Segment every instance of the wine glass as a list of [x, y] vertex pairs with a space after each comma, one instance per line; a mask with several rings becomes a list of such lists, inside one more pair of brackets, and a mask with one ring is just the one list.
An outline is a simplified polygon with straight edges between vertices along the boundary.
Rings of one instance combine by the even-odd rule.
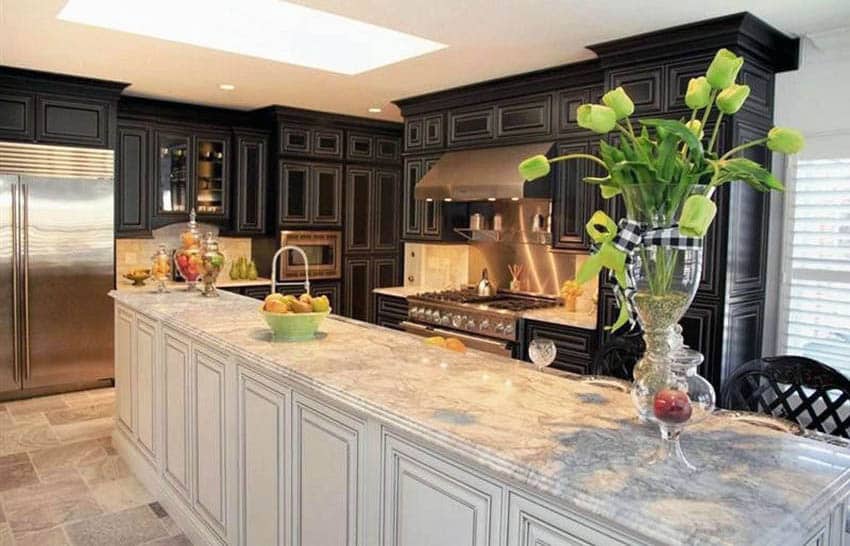
[[529, 345], [529, 357], [537, 369], [540, 370], [550, 365], [555, 359], [557, 350], [553, 340], [542, 338], [534, 338]]

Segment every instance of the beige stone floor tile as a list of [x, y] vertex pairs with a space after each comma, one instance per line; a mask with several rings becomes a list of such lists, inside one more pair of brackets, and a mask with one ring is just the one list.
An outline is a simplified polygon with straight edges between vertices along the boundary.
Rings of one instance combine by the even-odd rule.
[[184, 535], [180, 534], [178, 535], [166, 537], [149, 542], [145, 543], [144, 542], [144, 546], [193, 546], [190, 540]]
[[63, 442], [70, 442], [87, 439], [93, 439], [107, 437], [111, 434], [114, 428], [114, 417], [103, 417], [97, 419], [52, 426], [52, 428], [58, 438]]
[[62, 395], [54, 395], [50, 396], [39, 397], [9, 402], [5, 403], [6, 410], [13, 416], [18, 416], [30, 413], [36, 413], [67, 408], [69, 408]]
[[100, 438], [61, 445], [45, 449], [30, 452], [30, 457], [35, 468], [40, 474], [57, 469], [73, 468], [95, 464], [103, 461], [107, 456], [107, 446], [111, 447], [111, 441], [107, 438]]
[[38, 477], [32, 464], [26, 453], [19, 453], [0, 457], [0, 492], [11, 489], [33, 484], [38, 482]]
[[81, 405], [67, 409], [55, 410], [46, 412], [46, 418], [51, 425], [61, 425], [107, 417], [112, 417], [114, 414], [114, 405], [110, 402], [94, 404], [90, 400], [88, 405]]
[[90, 400], [94, 403], [114, 402], [116, 396], [114, 388], [101, 388], [103, 389], [98, 389], [86, 391]]
[[142, 505], [146, 506], [156, 500], [135, 477], [130, 476], [125, 478], [104, 482], [91, 486], [92, 494], [105, 512], [116, 512]]
[[92, 518], [67, 525], [65, 530], [73, 546], [93, 546], [112, 545], [133, 546], [167, 536], [165, 530], [153, 512], [146, 505], [136, 508]]
[[61, 525], [48, 530], [31, 533], [22, 534], [15, 537], [15, 546], [68, 546], [69, 543]]
[[83, 478], [89, 486], [93, 486], [103, 482], [112, 481], [128, 477], [131, 475], [129, 467], [119, 455], [109, 455], [102, 459], [94, 463], [81, 465], [77, 468]]
[[12, 532], [10, 526], [6, 523], [0, 523], [0, 546], [14, 546], [14, 541]]
[[167, 531], [168, 535], [174, 535], [181, 534], [182, 530], [170, 516], [166, 516], [161, 518], [161, 522]]
[[45, 425], [49, 424], [45, 413], [41, 412], [37, 412], [33, 413], [28, 413], [17, 415], [12, 415], [11, 418], [16, 425]]
[[8, 428], [0, 429], [0, 456], [52, 447], [58, 445], [60, 442], [52, 428], [48, 425], [42, 424], [37, 425], [23, 424]]
[[100, 515], [102, 511], [82, 479], [75, 473], [48, 483], [41, 483], [10, 490], [0, 493], [7, 521], [16, 537], [47, 530], [61, 524]]
[[61, 394], [65, 401], [69, 406], [78, 405], [87, 405], [91, 403], [90, 391], [83, 390], [85, 391], [79, 391]]
[[14, 426], [14, 422], [10, 414], [4, 408], [0, 408], [0, 429], [7, 428]]

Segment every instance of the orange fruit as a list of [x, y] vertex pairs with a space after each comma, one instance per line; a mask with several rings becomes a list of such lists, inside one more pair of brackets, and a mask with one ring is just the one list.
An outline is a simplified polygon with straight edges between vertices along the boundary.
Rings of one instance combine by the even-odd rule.
[[450, 337], [445, 340], [445, 347], [450, 350], [458, 352], [465, 353], [467, 349], [464, 343], [458, 338]]

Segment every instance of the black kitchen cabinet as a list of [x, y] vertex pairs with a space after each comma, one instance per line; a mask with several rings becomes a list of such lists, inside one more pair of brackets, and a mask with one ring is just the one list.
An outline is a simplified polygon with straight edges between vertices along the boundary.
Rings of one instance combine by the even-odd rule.
[[380, 326], [403, 331], [402, 322], [406, 321], [408, 316], [408, 303], [406, 298], [387, 295], [385, 294], [374, 294], [373, 300], [375, 312], [375, 323]]
[[351, 132], [348, 135], [348, 141], [346, 157], [351, 161], [356, 161], [369, 162], [375, 158], [375, 144], [374, 137], [370, 135]]
[[496, 107], [492, 106], [452, 110], [448, 111], [448, 146], [468, 144], [485, 144], [493, 140], [496, 135], [495, 127]]
[[109, 144], [110, 104], [100, 101], [39, 95], [36, 102], [36, 140], [41, 143], [64, 144], [70, 144], [94, 147], [107, 147]]
[[35, 98], [33, 94], [11, 92], [0, 90], [0, 140], [33, 140], [35, 133], [35, 117], [34, 106]]
[[122, 125], [118, 125], [118, 135], [115, 159], [116, 208], [115, 231], [119, 236], [144, 236], [150, 234], [150, 212], [148, 207], [149, 179], [151, 167], [150, 155], [151, 141], [150, 127], [145, 125]]
[[496, 138], [515, 137], [532, 137], [547, 136], [552, 134], [552, 94], [546, 94], [538, 96], [526, 97], [502, 102], [497, 105], [496, 120]]
[[521, 334], [520, 338], [522, 359], [529, 362], [528, 348], [533, 339], [547, 339], [553, 341], [557, 350], [556, 357], [551, 367], [574, 373], [583, 374], [589, 373], [591, 361], [598, 347], [596, 331], [546, 322], [523, 319], [520, 326]]
[[342, 130], [324, 127], [310, 127], [286, 122], [279, 125], [279, 154], [286, 155], [305, 156], [339, 160], [343, 159], [343, 134]]
[[237, 234], [261, 234], [265, 232], [266, 218], [266, 203], [268, 162], [267, 158], [268, 140], [264, 133], [236, 130], [234, 134], [236, 151], [235, 182], [235, 189], [233, 231]]
[[416, 200], [414, 192], [415, 186], [418, 182], [438, 160], [438, 157], [406, 158], [404, 164], [403, 204], [403, 238], [408, 241], [425, 240], [441, 240], [443, 235], [443, 218], [442, 213], [444, 204], [438, 201]]
[[396, 286], [400, 285], [400, 274], [397, 254], [383, 256], [379, 255], [351, 256], [345, 258], [344, 265], [344, 291], [343, 314], [359, 320], [375, 322], [375, 313], [373, 291], [376, 288]]
[[[317, 281], [311, 283], [310, 294], [315, 297], [327, 296], [333, 313], [339, 313], [339, 307], [340, 281]], [[263, 300], [270, 294], [270, 285], [254, 285], [252, 286], [231, 286], [221, 287], [222, 290], [254, 298], [254, 299]], [[303, 286], [295, 285], [277, 285], [277, 292], [284, 294], [288, 294], [299, 296], [304, 293]]]
[[194, 200], [192, 187], [194, 164], [193, 141], [191, 131], [176, 128], [157, 128], [154, 132], [154, 151], [153, 196], [154, 202], [152, 222], [155, 227], [187, 219], [191, 205]]
[[427, 115], [422, 119], [423, 127], [423, 148], [428, 149], [441, 148], [444, 144], [445, 133], [444, 128], [444, 116], [440, 113]]
[[347, 170], [346, 193], [345, 251], [353, 253], [360, 252], [390, 252], [397, 251], [399, 242], [398, 215], [398, 204], [400, 192], [398, 171], [377, 168], [349, 167]]
[[281, 227], [315, 226], [328, 227], [342, 227], [342, 169], [340, 165], [327, 163], [315, 163], [280, 160], [278, 171], [278, 207], [279, 213], [278, 222]]
[[196, 211], [199, 220], [225, 223], [230, 215], [230, 165], [231, 147], [230, 132], [204, 132], [193, 135], [194, 168], [193, 191], [193, 207]]
[[[601, 198], [598, 185], [585, 183], [583, 179], [587, 176], [599, 176], [601, 168], [589, 160], [580, 159], [556, 163], [555, 168], [552, 208], [552, 246], [559, 249], [585, 253], [590, 248], [591, 242], [585, 228], [586, 223], [591, 216], [600, 206]], [[594, 139], [558, 144], [557, 155], [577, 153], [596, 153], [598, 146]]]

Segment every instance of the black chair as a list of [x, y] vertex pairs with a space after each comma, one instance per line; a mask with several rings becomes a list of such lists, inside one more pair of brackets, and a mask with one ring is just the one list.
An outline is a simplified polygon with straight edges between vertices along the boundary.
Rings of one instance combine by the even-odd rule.
[[595, 375], [608, 376], [631, 381], [633, 369], [642, 356], [645, 350], [645, 345], [641, 332], [636, 330], [625, 334], [610, 337], [596, 352], [590, 366], [590, 374]]
[[777, 356], [753, 360], [740, 367], [723, 383], [720, 395], [721, 408], [762, 413], [796, 422], [803, 428], [850, 439], [850, 381], [843, 374], [824, 364], [809, 358], [794, 356]]

